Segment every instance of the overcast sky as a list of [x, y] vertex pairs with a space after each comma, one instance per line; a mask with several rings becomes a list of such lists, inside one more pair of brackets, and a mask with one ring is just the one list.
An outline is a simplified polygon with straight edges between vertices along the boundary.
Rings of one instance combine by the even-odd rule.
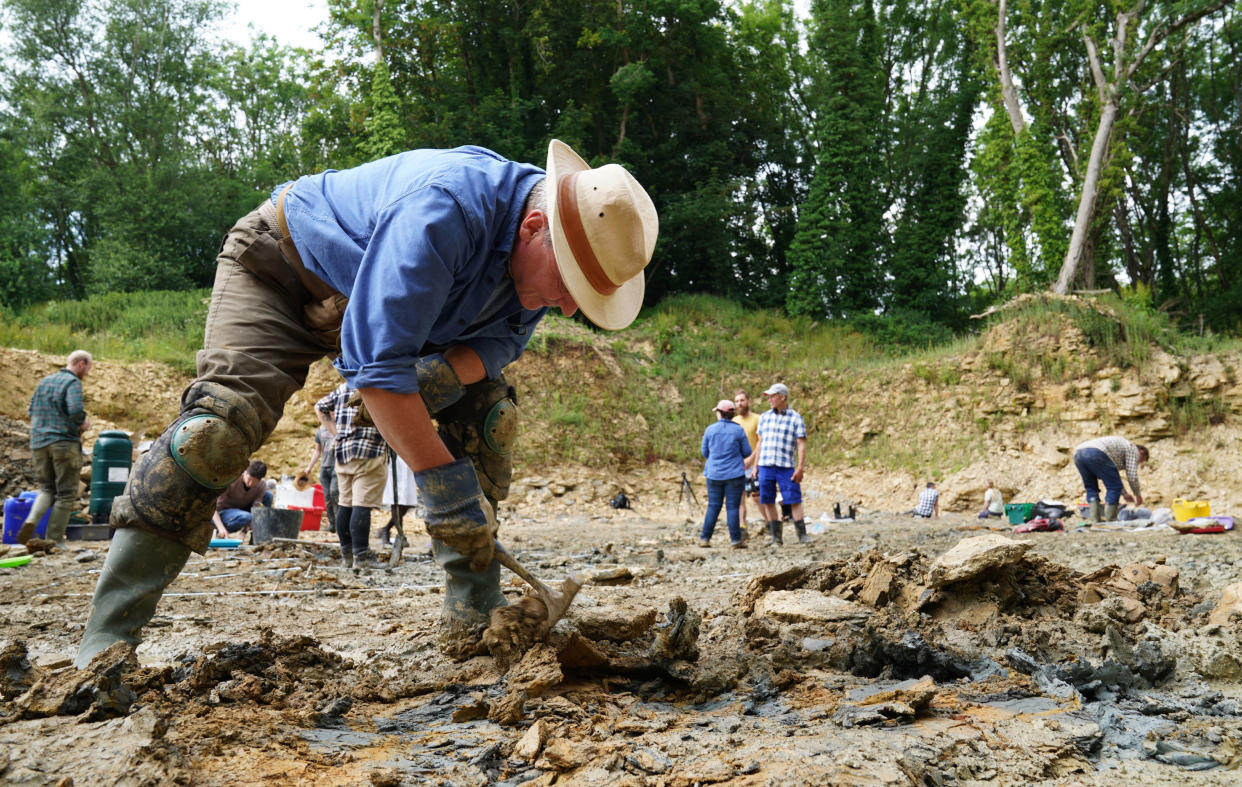
[[231, 22], [225, 24], [224, 33], [227, 37], [240, 43], [248, 42], [251, 35], [247, 25], [252, 25], [256, 31], [273, 35], [281, 44], [315, 49], [323, 44], [311, 29], [327, 19], [327, 0], [238, 0], [236, 13]]

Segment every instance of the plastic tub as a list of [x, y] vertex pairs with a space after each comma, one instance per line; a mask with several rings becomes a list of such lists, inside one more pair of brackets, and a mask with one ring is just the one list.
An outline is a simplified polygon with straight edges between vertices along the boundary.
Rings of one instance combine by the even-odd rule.
[[[2, 536], [3, 543], [11, 544], [16, 543], [16, 537], [29, 512], [33, 505], [38, 492], [33, 491], [21, 492], [16, 498], [6, 498], [4, 505], [4, 516]], [[50, 506], [36, 527], [35, 535], [40, 538], [45, 538], [51, 510]]]
[[300, 526], [301, 531], [317, 531], [321, 530], [322, 518], [327, 508], [322, 506], [307, 508], [296, 506], [290, 506], [288, 510], [296, 510], [302, 512], [302, 518]]
[[1205, 517], [1210, 516], [1210, 501], [1205, 500], [1191, 501], [1180, 498], [1173, 500], [1172, 509], [1175, 520], [1179, 522], [1184, 522], [1197, 517]]
[[110, 525], [106, 524], [69, 524], [66, 528], [66, 540], [75, 540], [94, 541], [109, 540], [114, 532]]
[[256, 506], [252, 510], [252, 543], [256, 544], [270, 542], [274, 537], [296, 539], [299, 533], [304, 514], [301, 510], [276, 508]]
[[1022, 524], [1028, 520], [1034, 505], [1033, 503], [1011, 503], [1005, 505], [1005, 510], [1009, 524]]

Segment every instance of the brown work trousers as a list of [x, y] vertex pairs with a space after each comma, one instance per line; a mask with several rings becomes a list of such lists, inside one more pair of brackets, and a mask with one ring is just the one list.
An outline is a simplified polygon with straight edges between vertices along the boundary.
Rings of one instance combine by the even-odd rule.
[[80, 488], [80, 477], [83, 461], [81, 443], [77, 441], [63, 440], [32, 450], [32, 468], [40, 486], [40, 491], [24, 522], [23, 530], [29, 529], [32, 533], [43, 515], [51, 508], [46, 535], [48, 539], [59, 542], [64, 540], [68, 522], [78, 500]]
[[[253, 210], [235, 224], [226, 237], [217, 259], [217, 270], [204, 332], [204, 347], [196, 356], [197, 378], [186, 391], [190, 392], [201, 382], [220, 384], [250, 405], [260, 421], [253, 429], [259, 443], [248, 447], [252, 454], [269, 438], [283, 412], [285, 402], [304, 385], [310, 365], [321, 358], [339, 353], [339, 331], [346, 301], [341, 295], [323, 302], [312, 298], [282, 255], [277, 231], [265, 217], [271, 208]], [[212, 531], [210, 521], [180, 536], [191, 548], [205, 547]]]

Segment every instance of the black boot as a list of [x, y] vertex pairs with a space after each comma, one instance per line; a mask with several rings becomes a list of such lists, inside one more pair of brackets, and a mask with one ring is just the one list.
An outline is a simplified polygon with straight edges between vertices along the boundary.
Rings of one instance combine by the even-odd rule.
[[801, 543], [810, 543], [811, 539], [807, 533], [804, 519], [799, 519], [794, 522], [795, 530], [797, 534], [798, 541]]
[[343, 566], [349, 568], [353, 566], [353, 548], [350, 524], [354, 507], [337, 506], [336, 532], [340, 546]]
[[781, 535], [782, 525], [780, 521], [773, 520], [767, 522], [768, 540], [766, 545], [770, 546], [783, 544]]
[[349, 527], [353, 549], [353, 560], [354, 568], [378, 569], [383, 567], [374, 560], [374, 555], [369, 548], [371, 519], [371, 508], [355, 506], [352, 511]]

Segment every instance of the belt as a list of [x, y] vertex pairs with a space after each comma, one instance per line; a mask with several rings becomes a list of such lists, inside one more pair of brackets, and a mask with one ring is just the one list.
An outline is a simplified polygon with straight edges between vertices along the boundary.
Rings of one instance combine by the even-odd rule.
[[297, 275], [301, 283], [315, 300], [322, 301], [341, 295], [336, 290], [306, 269], [291, 237], [284, 212], [284, 200], [292, 185], [288, 184], [279, 194], [275, 208], [275, 214], [279, 236], [278, 240], [281, 251], [287, 262]]

